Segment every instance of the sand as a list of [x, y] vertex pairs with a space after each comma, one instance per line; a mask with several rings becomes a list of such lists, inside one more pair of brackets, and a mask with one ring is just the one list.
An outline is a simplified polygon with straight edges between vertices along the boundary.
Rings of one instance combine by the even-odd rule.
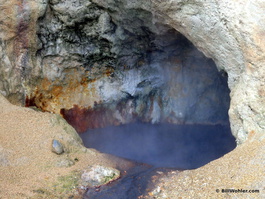
[[[4, 98], [0, 96], [0, 199], [21, 198], [40, 198], [40, 193], [46, 191], [54, 195], [42, 194], [42, 198], [66, 198], [74, 192], [66, 193], [61, 190], [56, 191], [54, 187], [60, 177], [69, 175], [74, 171], [81, 172], [90, 165], [97, 164], [114, 167], [121, 169], [125, 169], [133, 165], [129, 162], [125, 161], [84, 148], [75, 143], [77, 146], [69, 144], [69, 151], [59, 156], [51, 151], [51, 143], [54, 138], [58, 138], [64, 142], [64, 145], [67, 145], [67, 141], [73, 142], [71, 135], [65, 132], [66, 127], [53, 121], [57, 118], [51, 113], [45, 113], [36, 111], [29, 108], [24, 108], [12, 105]], [[58, 167], [58, 162], [68, 160], [76, 164], [69, 167]], [[75, 196], [78, 197], [76, 192]]]

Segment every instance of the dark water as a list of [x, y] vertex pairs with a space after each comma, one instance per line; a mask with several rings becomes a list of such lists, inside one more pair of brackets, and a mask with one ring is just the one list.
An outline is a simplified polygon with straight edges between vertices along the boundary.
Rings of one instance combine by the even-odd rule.
[[132, 199], [141, 198], [141, 195], [146, 194], [153, 184], [153, 179], [157, 178], [158, 172], [163, 173], [162, 175], [167, 175], [167, 171], [172, 170], [168, 168], [175, 168], [178, 173], [180, 169], [191, 169], [200, 167], [209, 162], [222, 156], [235, 148], [236, 144], [234, 138], [231, 134], [229, 126], [219, 125], [210, 126], [204, 125], [185, 125], [157, 124], [155, 125], [140, 123], [131, 124], [100, 129], [91, 130], [81, 135], [86, 147], [98, 149], [100, 151], [151, 165], [139, 164], [125, 172], [121, 170], [122, 174], [120, 179], [99, 188], [89, 188], [83, 197], [85, 199]]
[[231, 134], [229, 126], [219, 125], [184, 125], [162, 124], [157, 124], [153, 125], [144, 123], [136, 123], [119, 126], [98, 129], [90, 130], [83, 134], [80, 135], [86, 147], [90, 148], [94, 148], [102, 152], [111, 154], [136, 161], [149, 164], [155, 167], [162, 167], [184, 169], [192, 169], [200, 167], [208, 163], [213, 160], [218, 158], [231, 151], [236, 147], [235, 139]]

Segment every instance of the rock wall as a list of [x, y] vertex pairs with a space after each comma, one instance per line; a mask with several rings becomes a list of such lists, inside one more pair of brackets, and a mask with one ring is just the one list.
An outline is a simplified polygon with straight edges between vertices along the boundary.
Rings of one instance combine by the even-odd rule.
[[0, 78], [1, 76], [0, 87], [1, 93], [5, 96], [12, 102], [16, 104], [21, 104], [24, 100], [28, 85], [24, 84], [30, 79], [33, 81], [40, 76], [40, 69], [36, 63], [36, 52], [38, 48], [38, 44], [36, 35], [37, 27], [37, 19], [44, 14], [48, 3], [44, 0], [30, 1], [13, 0], [9, 1], [0, 0], [1, 9], [0, 22]]
[[[227, 80], [231, 91], [230, 95], [231, 99], [229, 114], [232, 130], [239, 143], [245, 142], [249, 132], [263, 133], [265, 127], [264, 110], [264, 70], [262, 70], [264, 45], [261, 41], [264, 35], [263, 16], [265, 5], [262, 1], [204, 1], [198, 0], [186, 1], [170, 0], [162, 1], [94, 0], [90, 1], [78, 0], [63, 1], [59, 0], [41, 0], [1, 1], [0, 28], [0, 90], [11, 102], [28, 106], [35, 105], [43, 110], [63, 114], [74, 127], [80, 132], [88, 128], [94, 128], [112, 124], [119, 124], [139, 120], [150, 122], [195, 123], [220, 123], [227, 121], [227, 112], [229, 105], [229, 91], [226, 85]], [[256, 10], [255, 15], [251, 10]]]
[[207, 56], [213, 58], [218, 68], [223, 69], [228, 73], [228, 81], [231, 92], [230, 96], [231, 100], [229, 114], [232, 131], [237, 139], [238, 143], [244, 142], [247, 138], [249, 133], [264, 133], [264, 123], [265, 119], [264, 114], [264, 106], [265, 102], [264, 91], [264, 79], [265, 71], [263, 66], [264, 62], [264, 44], [263, 40], [264, 34], [264, 14], [265, 5], [263, 1], [259, 0], [252, 1], [248, 0], [240, 1], [231, 1], [227, 0], [217, 1], [205, 1], [196, 0], [188, 2], [180, 1], [152, 1], [153, 9], [164, 19], [166, 24], [169, 24], [187, 37], [191, 41]]

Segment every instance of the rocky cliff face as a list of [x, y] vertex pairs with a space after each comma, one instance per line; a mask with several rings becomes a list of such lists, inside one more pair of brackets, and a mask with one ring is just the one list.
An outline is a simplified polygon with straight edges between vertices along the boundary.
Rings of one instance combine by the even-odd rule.
[[[216, 2], [195, 0], [191, 1], [134, 1], [94, 0], [90, 1], [76, 0], [63, 1], [58, 0], [13, 1], [1, 1], [0, 30], [0, 90], [11, 102], [29, 106], [35, 105], [44, 110], [62, 114], [80, 132], [90, 128], [96, 128], [111, 124], [119, 124], [139, 120], [148, 122], [197, 123], [218, 123], [227, 121], [227, 112], [229, 105], [229, 88], [231, 100], [229, 113], [232, 130], [239, 143], [245, 142], [249, 132], [263, 133], [265, 127], [264, 110], [264, 70], [262, 66], [264, 59], [264, 45], [261, 41], [264, 34], [263, 24], [264, 3], [257, 1], [232, 2], [224, 0]], [[254, 15], [250, 10], [257, 10]]]
[[[264, 35], [264, 6], [264, 2], [259, 0], [253, 1], [243, 0], [245, 1], [232, 1], [224, 0], [216, 2], [210, 1], [208, 2], [196, 0], [188, 3], [181, 1], [153, 1], [153, 7], [166, 22], [183, 34], [199, 48], [206, 55], [213, 58], [218, 68], [224, 69], [228, 74], [228, 81], [231, 92], [231, 102], [229, 112], [230, 121], [233, 133], [237, 139], [238, 143], [244, 142], [247, 138], [249, 133], [264, 133], [264, 89], [264, 75], [265, 71], [263, 66], [264, 60], [264, 42], [262, 42]], [[255, 14], [251, 11], [255, 10]]]

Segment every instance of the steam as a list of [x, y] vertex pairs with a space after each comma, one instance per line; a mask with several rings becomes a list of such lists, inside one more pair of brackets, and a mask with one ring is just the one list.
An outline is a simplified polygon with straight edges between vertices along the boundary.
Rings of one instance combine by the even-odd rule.
[[150, 164], [156, 167], [164, 167], [186, 169], [193, 169], [204, 165], [211, 161], [220, 157], [234, 149], [236, 145], [234, 137], [231, 134], [229, 126], [215, 125], [208, 126], [206, 125], [185, 125], [159, 124], [135, 123], [119, 126], [115, 126], [99, 129], [90, 130], [81, 135], [82, 138], [86, 147], [90, 148], [94, 148], [100, 151], [144, 163]]

